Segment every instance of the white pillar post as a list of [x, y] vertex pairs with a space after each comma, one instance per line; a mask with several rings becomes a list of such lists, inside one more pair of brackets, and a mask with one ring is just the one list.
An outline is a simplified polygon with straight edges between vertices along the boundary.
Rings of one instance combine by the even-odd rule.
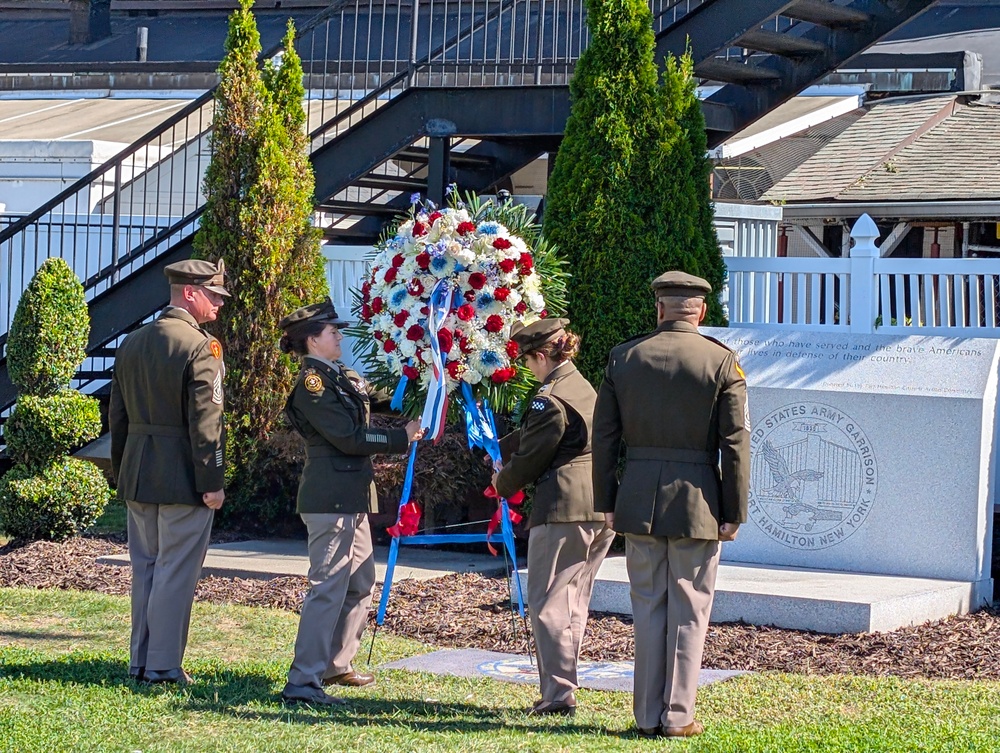
[[874, 271], [875, 260], [881, 255], [876, 242], [880, 235], [878, 228], [870, 216], [866, 213], [860, 217], [851, 230], [850, 237], [854, 242], [850, 252], [850, 332], [855, 333], [872, 333], [874, 329], [877, 307], [876, 277]]

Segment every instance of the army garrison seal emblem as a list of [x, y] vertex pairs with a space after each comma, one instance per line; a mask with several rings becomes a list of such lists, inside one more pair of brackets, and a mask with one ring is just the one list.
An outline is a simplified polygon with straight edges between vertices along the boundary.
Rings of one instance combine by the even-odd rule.
[[852, 535], [865, 521], [874, 503], [877, 489], [877, 463], [871, 444], [856, 420], [839, 409], [820, 403], [800, 402], [786, 405], [773, 411], [754, 424], [751, 435], [751, 466], [749, 516], [768, 537], [788, 547], [803, 550], [817, 550], [837, 545]]

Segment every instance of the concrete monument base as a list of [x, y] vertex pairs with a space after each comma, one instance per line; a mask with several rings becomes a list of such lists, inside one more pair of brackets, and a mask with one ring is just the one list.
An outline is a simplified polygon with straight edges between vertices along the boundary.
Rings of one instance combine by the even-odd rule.
[[[992, 579], [976, 583], [946, 580], [831, 571], [791, 567], [723, 562], [720, 566], [712, 615], [712, 623], [744, 621], [750, 624], [831, 633], [883, 632], [969, 612], [989, 602], [993, 586]], [[609, 557], [603, 563], [594, 586], [591, 611], [631, 615], [628, 579], [624, 557]], [[526, 589], [526, 569], [518, 572]]]

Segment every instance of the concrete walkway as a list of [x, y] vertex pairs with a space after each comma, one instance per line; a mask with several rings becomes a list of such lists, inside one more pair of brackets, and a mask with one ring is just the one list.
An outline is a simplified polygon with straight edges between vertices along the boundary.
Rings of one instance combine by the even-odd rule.
[[[265, 579], [291, 575], [306, 576], [309, 568], [306, 542], [302, 540], [275, 539], [237, 542], [210, 546], [203, 570], [203, 575]], [[405, 546], [400, 548], [393, 581], [408, 579], [427, 580], [455, 573], [473, 572], [490, 575], [503, 573], [505, 566], [504, 554], [494, 557], [484, 550], [482, 554], [445, 551], [418, 546]], [[389, 546], [375, 546], [375, 553], [377, 582], [384, 582]], [[129, 562], [127, 554], [99, 557], [98, 564], [127, 566]]]

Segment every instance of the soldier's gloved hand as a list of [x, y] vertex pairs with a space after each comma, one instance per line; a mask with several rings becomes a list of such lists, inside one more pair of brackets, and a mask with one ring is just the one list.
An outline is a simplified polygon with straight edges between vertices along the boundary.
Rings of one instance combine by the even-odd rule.
[[739, 524], [731, 523], [723, 523], [719, 529], [719, 541], [731, 541], [735, 540], [739, 528]]
[[222, 507], [225, 497], [224, 488], [216, 491], [203, 493], [203, 501], [205, 505], [211, 509], [216, 510], [220, 509]]

